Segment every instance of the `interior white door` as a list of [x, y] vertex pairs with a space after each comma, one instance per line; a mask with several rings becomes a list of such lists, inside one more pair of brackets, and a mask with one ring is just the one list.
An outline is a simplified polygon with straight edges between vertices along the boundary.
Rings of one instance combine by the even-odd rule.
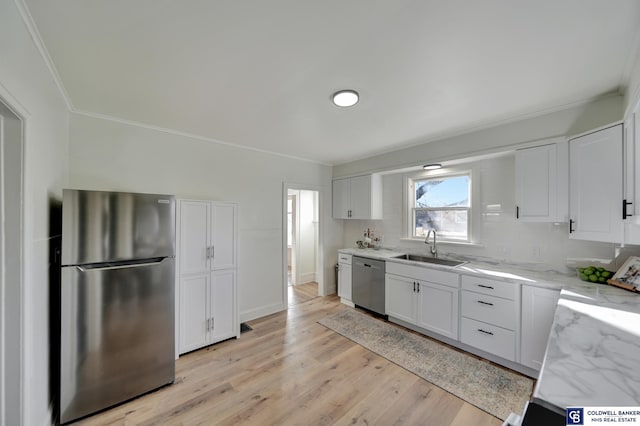
[[585, 240], [609, 242], [622, 242], [623, 236], [622, 204], [623, 198], [623, 144], [622, 125], [616, 125], [569, 141], [570, 179], [570, 238]]
[[210, 202], [189, 201], [181, 200], [179, 203], [180, 208], [179, 235], [180, 240], [178, 244], [180, 248], [179, 259], [179, 270], [181, 275], [205, 272], [209, 270], [209, 260], [207, 254], [207, 250], [209, 243], [210, 224], [209, 226]]

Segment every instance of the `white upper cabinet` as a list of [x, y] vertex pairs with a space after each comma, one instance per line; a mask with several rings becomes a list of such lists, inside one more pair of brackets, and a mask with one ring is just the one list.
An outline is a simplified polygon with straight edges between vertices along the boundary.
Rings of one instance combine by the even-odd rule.
[[568, 177], [567, 170], [567, 142], [563, 139], [556, 139], [547, 144], [535, 147], [517, 150], [515, 156], [516, 190], [516, 216], [520, 221], [539, 222], [567, 222], [567, 215]]
[[382, 219], [382, 177], [374, 174], [333, 180], [333, 217], [336, 219]]
[[623, 242], [623, 131], [621, 123], [569, 140], [569, 206], [570, 217], [569, 226], [570, 238], [575, 239], [619, 243]]
[[640, 102], [637, 103], [634, 110], [627, 117], [624, 124], [626, 171], [625, 180], [626, 219], [625, 222], [625, 243], [630, 244], [640, 244], [640, 208], [635, 209], [635, 204], [640, 201]]

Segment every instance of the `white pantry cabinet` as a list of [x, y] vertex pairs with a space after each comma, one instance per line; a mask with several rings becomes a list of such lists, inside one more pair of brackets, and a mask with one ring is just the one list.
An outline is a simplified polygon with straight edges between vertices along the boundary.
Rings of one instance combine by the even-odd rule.
[[341, 302], [353, 306], [352, 301], [352, 255], [348, 254], [338, 253], [338, 296], [341, 298]]
[[338, 219], [382, 219], [382, 176], [375, 174], [333, 180], [332, 196], [333, 202], [333, 218]]
[[232, 203], [192, 200], [178, 200], [177, 225], [177, 266], [178, 334], [178, 352], [183, 353], [229, 338], [239, 336], [236, 281], [237, 267], [237, 205]]
[[522, 309], [521, 313], [522, 317], [521, 334], [521, 364], [539, 371], [542, 365], [551, 328], [553, 321], [557, 303], [560, 296], [560, 291], [556, 290], [537, 287], [522, 284]]
[[573, 239], [619, 243], [623, 241], [624, 226], [623, 221], [623, 131], [622, 124], [617, 124], [569, 140], [569, 236]]
[[545, 145], [517, 150], [515, 154], [516, 194], [516, 218], [521, 221], [532, 222], [567, 222], [568, 206], [567, 200], [568, 194], [568, 148], [567, 141], [563, 138], [549, 139]]
[[395, 263], [387, 262], [385, 278], [385, 312], [391, 321], [396, 319], [439, 334], [457, 341], [458, 334], [459, 278], [458, 274], [437, 270]]

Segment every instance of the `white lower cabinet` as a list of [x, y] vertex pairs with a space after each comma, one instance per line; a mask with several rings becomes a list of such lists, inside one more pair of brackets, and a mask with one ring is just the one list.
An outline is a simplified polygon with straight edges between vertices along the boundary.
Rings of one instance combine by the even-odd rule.
[[396, 319], [456, 340], [458, 339], [459, 278], [457, 274], [424, 268], [387, 262], [385, 280], [385, 311], [391, 320]]
[[352, 299], [352, 255], [348, 254], [338, 253], [338, 295], [343, 303], [351, 304]]
[[179, 352], [184, 353], [237, 335], [234, 329], [235, 308], [234, 304], [235, 270], [219, 270], [208, 274], [185, 276], [180, 279], [180, 333]]
[[540, 370], [545, 353], [550, 331], [553, 321], [557, 303], [560, 295], [560, 291], [551, 289], [540, 288], [534, 286], [522, 285], [522, 327], [521, 350], [521, 359], [520, 363], [536, 370]]
[[492, 280], [467, 276], [462, 276], [462, 284], [461, 323], [460, 340], [464, 343], [513, 362], [518, 362], [520, 321], [520, 284]]

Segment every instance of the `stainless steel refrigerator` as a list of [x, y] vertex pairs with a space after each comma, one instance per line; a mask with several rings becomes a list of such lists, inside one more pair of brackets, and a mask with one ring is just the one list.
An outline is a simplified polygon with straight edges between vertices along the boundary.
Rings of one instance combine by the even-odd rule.
[[65, 423], [119, 403], [174, 381], [175, 373], [174, 293], [175, 231], [175, 197], [168, 195], [142, 194], [76, 190], [64, 190], [62, 212], [62, 264], [60, 298], [60, 422]]

